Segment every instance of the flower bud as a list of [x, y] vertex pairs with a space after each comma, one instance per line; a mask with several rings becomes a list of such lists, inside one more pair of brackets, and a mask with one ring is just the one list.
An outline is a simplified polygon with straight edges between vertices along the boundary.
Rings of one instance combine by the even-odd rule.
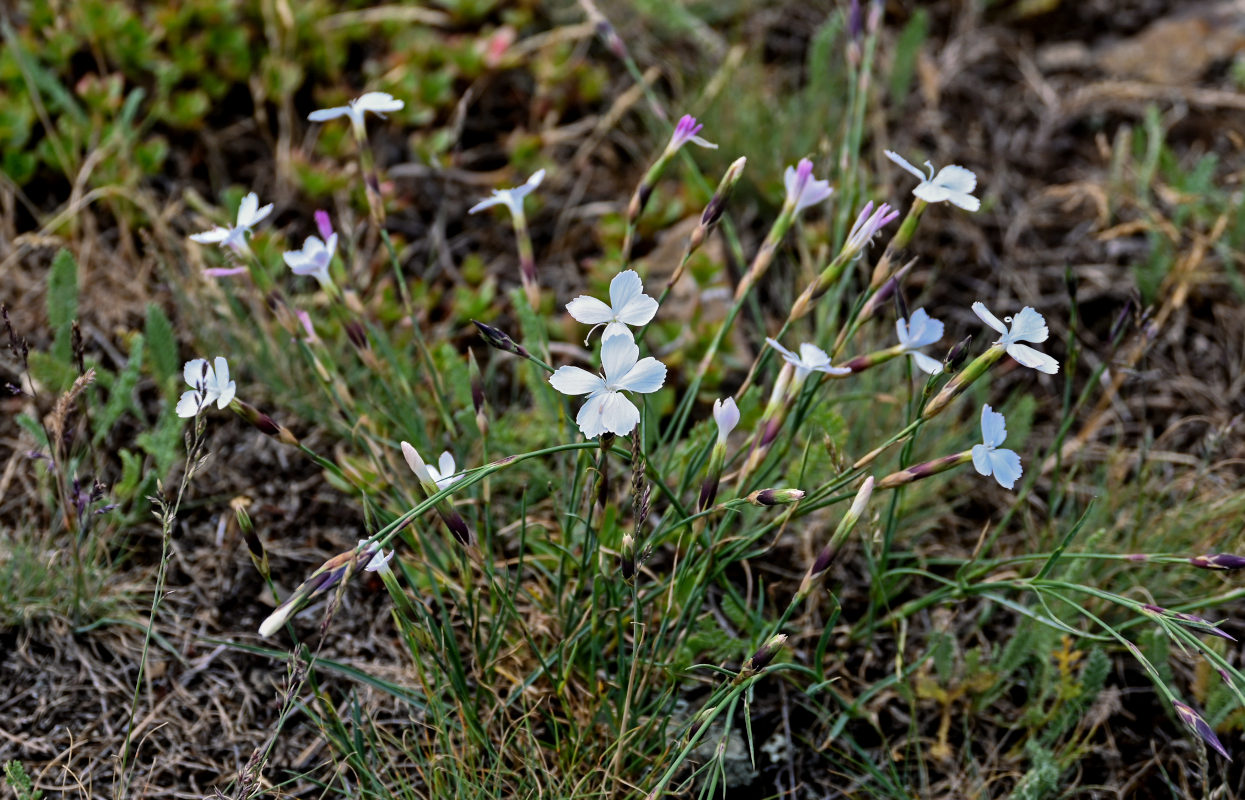
[[750, 675], [760, 671], [769, 665], [785, 644], [788, 638], [787, 634], [779, 634], [772, 637], [753, 654], [744, 665], [741, 671], [741, 675]]
[[970, 334], [953, 346], [948, 352], [944, 360], [944, 371], [949, 373], [958, 369], [963, 363], [967, 356], [968, 349], [974, 337]]
[[1220, 754], [1230, 760], [1230, 756], [1211, 727], [1201, 715], [1191, 707], [1179, 701], [1172, 700], [1172, 704], [1174, 709], [1186, 725], [1198, 736]]
[[768, 488], [751, 493], [746, 498], [750, 504], [761, 506], [770, 506], [792, 504], [803, 498], [806, 494], [803, 490], [795, 489], [782, 489]]
[[270, 436], [285, 444], [299, 446], [299, 440], [288, 429], [276, 422], [268, 415], [242, 400], [235, 398], [230, 403], [230, 408], [251, 425], [266, 435]]
[[624, 534], [622, 538], [621, 549], [621, 558], [620, 571], [623, 579], [629, 582], [635, 577], [636, 571], [636, 558], [634, 537], [630, 534]]
[[1245, 557], [1232, 554], [1219, 553], [1215, 554], [1208, 554], [1191, 557], [1189, 561], [1193, 566], [1204, 569], [1230, 571], [1245, 569]]
[[505, 333], [497, 328], [472, 319], [472, 321], [488, 344], [496, 349], [524, 358], [530, 358], [530, 354], [525, 348], [518, 344]]

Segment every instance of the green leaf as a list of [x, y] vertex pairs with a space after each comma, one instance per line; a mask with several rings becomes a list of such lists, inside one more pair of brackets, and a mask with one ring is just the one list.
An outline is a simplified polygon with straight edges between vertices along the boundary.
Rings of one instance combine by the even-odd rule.
[[48, 278], [47, 301], [47, 310], [49, 321], [55, 336], [52, 354], [58, 361], [67, 365], [72, 363], [72, 350], [71, 325], [77, 316], [78, 306], [78, 287], [77, 264], [71, 252], [66, 249], [61, 249], [54, 258]]
[[46, 433], [40, 423], [34, 418], [28, 414], [24, 413], [19, 413], [16, 418], [18, 425], [32, 435], [36, 442], [40, 447], [47, 448], [49, 444]]
[[167, 387], [172, 378], [178, 374], [179, 358], [177, 340], [171, 323], [166, 315], [155, 303], [148, 304], [145, 327], [146, 342], [152, 357], [152, 365], [155, 376], [163, 388]]
[[94, 428], [93, 444], [98, 446], [120, 418], [128, 410], [134, 410], [137, 417], [140, 413], [134, 398], [134, 393], [141, 374], [144, 349], [144, 336], [136, 335], [132, 341], [128, 360], [121, 373], [116, 376], [108, 390], [107, 400], [104, 405], [94, 416], [92, 421]]
[[907, 97], [914, 72], [918, 53], [928, 34], [928, 13], [921, 8], [915, 12], [901, 33], [896, 45], [888, 89], [892, 107], [896, 109], [902, 108], [903, 102]]
[[77, 377], [77, 370], [68, 356], [63, 359], [48, 353], [40, 351], [32, 351], [29, 355], [29, 369], [31, 377], [40, 385], [47, 388], [51, 393], [58, 394], [69, 389]]

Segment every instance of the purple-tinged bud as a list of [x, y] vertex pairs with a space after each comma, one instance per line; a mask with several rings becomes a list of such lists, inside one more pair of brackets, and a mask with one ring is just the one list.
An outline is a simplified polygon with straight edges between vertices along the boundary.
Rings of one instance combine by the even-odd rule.
[[770, 664], [789, 638], [786, 634], [779, 634], [774, 636], [763, 645], [746, 661], [741, 670], [741, 677], [757, 673]]
[[474, 537], [463, 517], [447, 503], [438, 503], [437, 510], [444, 523], [456, 540], [465, 547], [474, 547], [475, 543]]
[[323, 241], [327, 241], [334, 235], [334, 229], [328, 212], [324, 210], [315, 210], [314, 217], [320, 237]]
[[908, 307], [901, 286], [897, 286], [893, 296], [896, 311], [898, 319], [904, 320], [908, 320], [910, 316]]
[[1230, 755], [1221, 743], [1214, 731], [1202, 716], [1191, 707], [1179, 701], [1172, 700], [1173, 707], [1184, 723], [1198, 736], [1206, 743], [1225, 758], [1231, 760]]
[[703, 482], [698, 499], [698, 503], [697, 508], [698, 512], [707, 510], [715, 502], [720, 483], [720, 474], [715, 473], [706, 477]]
[[796, 489], [780, 489], [770, 488], [753, 492], [746, 497], [749, 503], [759, 506], [766, 506], [785, 505], [795, 503], [804, 497], [806, 493], [802, 490]]
[[288, 429], [276, 422], [268, 415], [242, 400], [235, 398], [229, 406], [248, 423], [264, 434], [274, 438], [283, 443], [294, 446], [299, 446], [299, 440]]
[[888, 475], [877, 482], [877, 489], [889, 489], [904, 485], [920, 479], [932, 476], [968, 462], [972, 460], [971, 450], [962, 452], [925, 462]]
[[505, 333], [499, 329], [473, 319], [472, 321], [488, 344], [496, 349], [524, 358], [530, 358], [530, 353], [522, 346], [518, 344]]
[[863, 36], [864, 28], [864, 22], [862, 10], [860, 4], [860, 0], [851, 0], [848, 11], [847, 18], [847, 33], [850, 38], [854, 40], [858, 40]]
[[963, 364], [967, 357], [968, 349], [972, 342], [974, 337], [970, 334], [951, 347], [944, 359], [944, 372], [951, 372], [956, 370]]
[[905, 264], [883, 283], [875, 293], [867, 300], [858, 317], [861, 322], [872, 317], [883, 303], [887, 302], [897, 291], [902, 280], [919, 259], [915, 257]]
[[719, 222], [725, 210], [726, 204], [746, 165], [746, 158], [742, 157], [732, 163], [724, 174], [718, 186], [702, 214], [700, 226], [709, 230]]
[[345, 323], [344, 328], [348, 338], [358, 351], [365, 351], [370, 349], [370, 344], [366, 330], [362, 324], [357, 321], [352, 320]]
[[1218, 553], [1214, 554], [1208, 554], [1191, 557], [1189, 561], [1193, 566], [1204, 569], [1231, 571], [1245, 569], [1245, 557], [1232, 554]]

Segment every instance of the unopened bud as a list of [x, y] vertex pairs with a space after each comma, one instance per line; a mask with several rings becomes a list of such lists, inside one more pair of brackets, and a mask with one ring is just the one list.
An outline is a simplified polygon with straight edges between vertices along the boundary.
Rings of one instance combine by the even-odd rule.
[[803, 498], [806, 494], [803, 490], [795, 489], [780, 489], [770, 488], [753, 492], [745, 498], [752, 504], [759, 506], [770, 506], [792, 504]]
[[235, 398], [229, 406], [246, 421], [261, 432], [278, 440], [285, 444], [299, 446], [299, 441], [291, 431], [273, 420], [270, 416], [244, 401]]
[[787, 634], [779, 634], [772, 637], [753, 654], [744, 665], [741, 671], [741, 675], [749, 675], [760, 671], [769, 665], [785, 644], [788, 638]]
[[510, 353], [523, 358], [530, 358], [529, 352], [501, 330], [473, 319], [473, 323], [477, 328], [481, 335], [489, 345], [499, 350]]
[[897, 318], [904, 320], [909, 320], [909, 310], [901, 287], [897, 284], [893, 295]]
[[1230, 756], [1207, 721], [1196, 711], [1191, 707], [1179, 701], [1172, 700], [1173, 707], [1184, 723], [1207, 744], [1230, 761]]
[[348, 338], [357, 350], [364, 351], [370, 349], [370, 344], [366, 330], [362, 324], [357, 321], [352, 320], [345, 323], [344, 328]]
[[620, 571], [624, 580], [629, 582], [633, 579], [636, 573], [636, 561], [635, 544], [634, 539], [631, 534], [624, 534], [621, 545], [621, 560]]
[[700, 226], [707, 229], [711, 228], [719, 222], [724, 213], [726, 204], [746, 165], [746, 157], [741, 157], [731, 164], [728, 168], [702, 214]]
[[966, 359], [969, 347], [974, 337], [970, 334], [952, 346], [944, 359], [944, 372], [951, 372], [957, 370], [963, 363]]
[[1191, 557], [1189, 561], [1193, 566], [1204, 569], [1229, 571], [1245, 569], [1245, 557], [1223, 553], [1208, 554]]

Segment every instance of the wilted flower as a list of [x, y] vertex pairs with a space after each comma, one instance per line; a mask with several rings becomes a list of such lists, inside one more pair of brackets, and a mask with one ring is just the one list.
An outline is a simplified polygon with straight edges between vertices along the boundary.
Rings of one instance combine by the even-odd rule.
[[932, 344], [940, 340], [943, 336], [944, 326], [941, 321], [931, 318], [923, 308], [915, 310], [907, 321], [901, 318], [896, 321], [897, 336], [906, 353], [912, 357], [919, 369], [931, 375], [940, 374], [943, 364], [915, 349]]
[[983, 476], [993, 475], [1000, 485], [1011, 490], [1022, 473], [1020, 458], [1014, 451], [1006, 449], [997, 449], [1003, 442], [1007, 435], [1004, 416], [1000, 413], [995, 413], [988, 404], [983, 406], [981, 417], [981, 427], [983, 443], [972, 447], [972, 459], [975, 469]]
[[194, 388], [183, 393], [176, 407], [176, 412], [180, 417], [187, 418], [196, 416], [201, 409], [215, 401], [220, 409], [226, 408], [234, 398], [236, 393], [236, 383], [229, 379], [229, 371], [226, 358], [217, 356], [215, 360], [215, 370], [205, 359], [199, 358], [185, 362], [183, 374], [185, 382]]
[[912, 191], [914, 195], [928, 203], [934, 203], [946, 201], [970, 212], [976, 212], [980, 207], [980, 200], [971, 194], [976, 185], [976, 175], [971, 171], [959, 165], [947, 165], [935, 174], [934, 166], [928, 161], [924, 162], [929, 171], [928, 176], [897, 153], [888, 150], [884, 152], [889, 159], [920, 179], [921, 183]]
[[496, 205], [505, 205], [515, 217], [523, 216], [523, 199], [539, 186], [546, 174], [544, 169], [540, 169], [535, 173], [523, 184], [517, 187], [493, 190], [492, 196], [481, 201], [470, 208], [468, 213], [472, 214]]
[[1043, 343], [1048, 338], [1049, 332], [1043, 316], [1031, 307], [1025, 306], [1014, 318], [1005, 316], [1005, 321], [1010, 324], [1010, 328], [991, 313], [982, 302], [973, 302], [972, 311], [987, 325], [1002, 335], [995, 343], [1004, 347], [1007, 353], [1023, 366], [1032, 368], [1044, 373], [1053, 374], [1058, 373], [1058, 361], [1051, 356], [1040, 352], [1019, 342]]
[[315, 278], [326, 291], [331, 291], [333, 286], [329, 272], [329, 267], [335, 253], [338, 237], [336, 233], [331, 233], [325, 241], [315, 235], [307, 237], [301, 250], [283, 252], [283, 259], [296, 275], [309, 275]]
[[362, 138], [365, 133], [364, 120], [365, 112], [372, 112], [383, 118], [385, 113], [401, 110], [404, 106], [404, 102], [393, 98], [390, 94], [382, 92], [368, 92], [350, 101], [347, 106], [341, 106], [313, 111], [307, 118], [314, 122], [322, 122], [344, 116], [348, 117], [351, 121], [356, 137]]
[[797, 213], [810, 206], [821, 202], [830, 197], [834, 191], [827, 180], [818, 180], [812, 177], [813, 164], [808, 158], [799, 160], [797, 167], [787, 166], [784, 176], [786, 195], [785, 205], [793, 209], [793, 213]]
[[717, 443], [724, 445], [727, 439], [740, 420], [740, 413], [733, 398], [728, 398], [724, 401], [720, 399], [715, 400], [713, 408], [713, 416], [718, 429]]
[[239, 206], [235, 225], [231, 227], [218, 226], [205, 232], [193, 234], [188, 238], [200, 244], [219, 244], [223, 247], [229, 247], [236, 252], [243, 253], [247, 251], [246, 236], [253, 227], [269, 215], [273, 208], [273, 204], [268, 204], [260, 208], [256, 192], [251, 192], [244, 196]]
[[630, 336], [629, 326], [642, 326], [651, 321], [658, 310], [658, 300], [644, 293], [642, 281], [637, 271], [628, 269], [617, 274], [611, 281], [609, 291], [610, 305], [596, 298], [580, 295], [566, 305], [567, 312], [579, 322], [594, 326], [589, 335], [597, 326], [605, 325], [602, 340], [618, 335]]
[[604, 340], [601, 346], [601, 360], [604, 377], [596, 375], [578, 367], [562, 366], [550, 376], [549, 381], [558, 391], [568, 395], [589, 395], [576, 417], [576, 421], [582, 433], [589, 439], [608, 432], [620, 435], [629, 434], [640, 420], [639, 410], [622, 392], [653, 393], [664, 384], [666, 366], [653, 357], [638, 359], [639, 349], [630, 336], [614, 336]]
[[796, 369], [796, 381], [802, 381], [812, 371], [817, 371], [834, 376], [842, 376], [852, 373], [850, 368], [831, 366], [829, 356], [825, 351], [810, 343], [801, 343], [799, 356], [787, 349], [772, 338], [766, 338], [767, 343], [778, 351], [788, 363], [792, 364]]
[[438, 466], [426, 465], [427, 471], [438, 489], [444, 489], [459, 481], [464, 475], [455, 474], [455, 461], [450, 451], [443, 451], [439, 458]]
[[695, 118], [689, 115], [684, 115], [677, 124], [666, 149], [666, 153], [672, 154], [680, 149], [689, 142], [708, 149], [717, 149], [718, 145], [707, 141], [697, 135], [704, 128]]

